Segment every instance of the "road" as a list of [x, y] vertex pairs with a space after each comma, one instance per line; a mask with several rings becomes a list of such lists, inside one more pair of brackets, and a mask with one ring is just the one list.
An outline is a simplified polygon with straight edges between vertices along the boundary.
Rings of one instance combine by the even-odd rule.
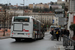
[[0, 50], [58, 50], [58, 48], [53, 47], [59, 45], [62, 45], [58, 43], [61, 43], [61, 41], [55, 41], [57, 40], [51, 41], [50, 38], [51, 36], [48, 31], [47, 33], [46, 31], [44, 39], [40, 40], [32, 41], [26, 41], [16, 42], [15, 39], [7, 38], [9, 39], [0, 39]]

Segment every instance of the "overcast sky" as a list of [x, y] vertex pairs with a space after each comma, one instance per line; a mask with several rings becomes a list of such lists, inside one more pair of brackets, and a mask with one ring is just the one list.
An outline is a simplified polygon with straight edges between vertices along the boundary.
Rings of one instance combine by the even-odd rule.
[[[25, 0], [25, 5], [36, 3], [49, 3], [51, 1], [56, 2], [58, 0]], [[0, 0], [0, 4], [2, 4], [3, 2], [3, 4], [7, 3], [11, 3], [13, 5], [17, 5], [15, 4], [21, 5], [19, 4], [23, 3], [23, 0]], [[63, 1], [64, 1], [65, 0], [63, 0]]]

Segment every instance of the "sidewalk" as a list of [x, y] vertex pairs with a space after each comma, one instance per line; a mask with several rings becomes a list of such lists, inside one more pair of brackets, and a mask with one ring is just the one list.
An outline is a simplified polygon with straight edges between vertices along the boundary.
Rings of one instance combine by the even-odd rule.
[[63, 38], [61, 38], [61, 42], [60, 40], [56, 45], [58, 49], [59, 50], [65, 50], [65, 47], [63, 45]]
[[[60, 42], [60, 37], [58, 42], [55, 38], [53, 41], [55, 41], [55, 46], [51, 47], [54, 49], [51, 50], [65, 50], [64, 46], [63, 45], [63, 37], [62, 37]], [[50, 32], [49, 31], [44, 34], [46, 35], [50, 35], [51, 38]], [[51, 39], [51, 41], [52, 41], [52, 40]]]
[[4, 34], [3, 29], [1, 29], [0, 32], [0, 39], [6, 38], [10, 37], [10, 29], [7, 29], [7, 31], [5, 31], [5, 36], [3, 36], [3, 32]]

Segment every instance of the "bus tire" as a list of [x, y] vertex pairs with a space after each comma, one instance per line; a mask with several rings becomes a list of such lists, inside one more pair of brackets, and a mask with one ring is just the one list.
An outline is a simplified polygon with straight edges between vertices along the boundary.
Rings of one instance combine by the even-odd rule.
[[18, 42], [22, 40], [21, 39], [15, 39], [17, 43]]
[[43, 37], [40, 39], [45, 39]]

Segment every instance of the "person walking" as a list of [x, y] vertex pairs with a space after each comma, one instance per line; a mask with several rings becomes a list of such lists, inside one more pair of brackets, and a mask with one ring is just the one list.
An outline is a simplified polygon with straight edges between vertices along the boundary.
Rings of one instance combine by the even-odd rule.
[[54, 29], [52, 29], [50, 33], [52, 35], [51, 40], [54, 40]]
[[68, 29], [66, 32], [67, 37], [69, 37], [70, 32], [69, 31]]
[[56, 32], [56, 38], [58, 42], [59, 40], [60, 32], [61, 31], [57, 30], [56, 30], [55, 34]]
[[61, 33], [60, 31], [62, 38], [64, 34], [64, 29], [61, 29]]
[[64, 33], [62, 34], [66, 35], [67, 34], [67, 30], [65, 29], [64, 28]]

